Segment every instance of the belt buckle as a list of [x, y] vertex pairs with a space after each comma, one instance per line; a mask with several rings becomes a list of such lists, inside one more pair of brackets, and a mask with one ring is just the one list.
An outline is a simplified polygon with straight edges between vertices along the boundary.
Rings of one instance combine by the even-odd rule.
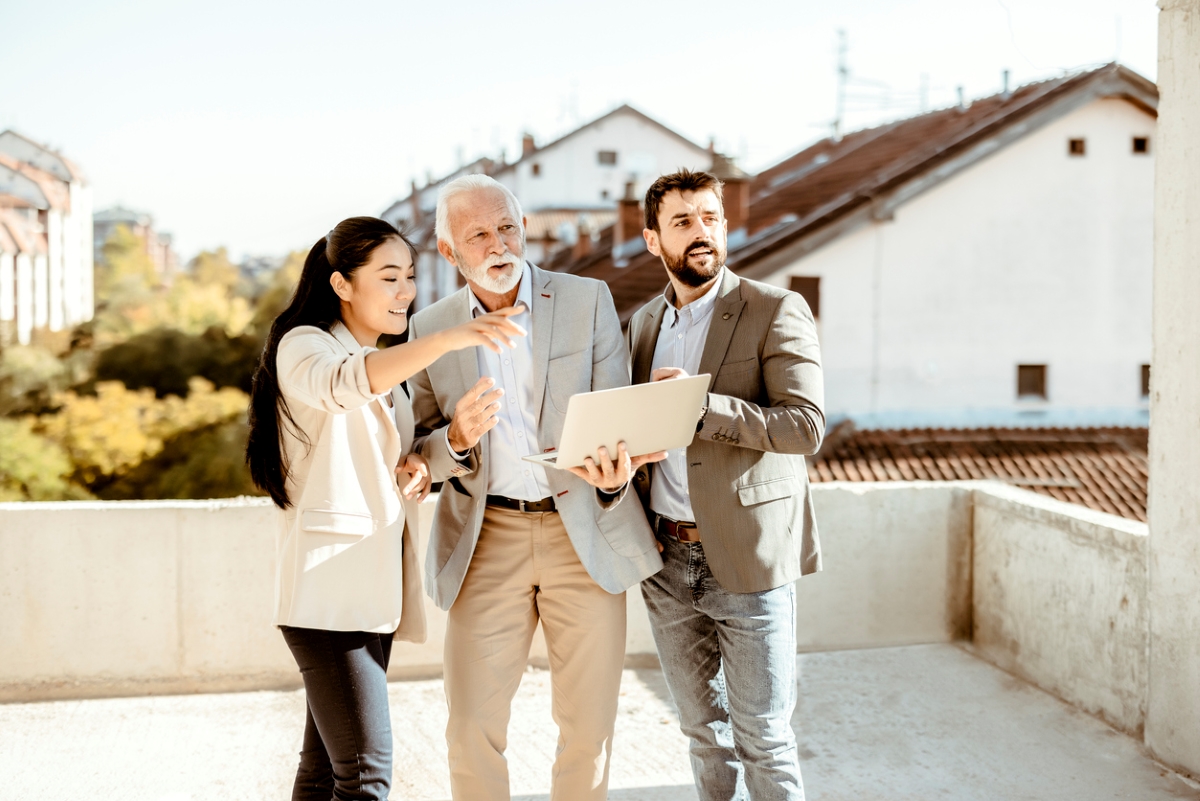
[[518, 503], [518, 507], [519, 511], [523, 513], [527, 513], [526, 506], [526, 500], [522, 499], [517, 499]]

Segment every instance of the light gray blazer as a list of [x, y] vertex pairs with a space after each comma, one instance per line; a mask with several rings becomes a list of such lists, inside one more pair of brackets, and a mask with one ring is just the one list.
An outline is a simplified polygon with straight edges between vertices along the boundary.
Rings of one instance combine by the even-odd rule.
[[[689, 495], [708, 564], [721, 587], [734, 592], [761, 592], [821, 569], [820, 549], [804, 457], [817, 451], [824, 435], [823, 384], [814, 319], [801, 295], [740, 277], [726, 268], [700, 362], [700, 373], [712, 374], [704, 424], [687, 450]], [[659, 295], [633, 316], [628, 330], [634, 383], [649, 382], [654, 350], [668, 299]], [[653, 470], [642, 468], [634, 483], [647, 511]]]
[[[572, 394], [629, 385], [628, 355], [608, 286], [596, 280], [543, 271], [530, 264], [532, 284], [531, 327], [535, 405], [538, 409], [538, 441], [544, 449], [559, 442], [568, 401]], [[476, 350], [465, 349], [447, 355], [410, 379], [416, 428], [415, 448], [428, 459], [435, 480], [446, 479], [438, 499], [425, 566], [428, 592], [439, 607], [448, 610], [459, 593], [477, 542], [486, 504], [488, 481], [488, 434], [483, 437], [463, 464], [455, 460], [448, 450], [447, 431], [456, 402], [480, 379]], [[639, 505], [632, 500], [601, 503], [594, 488], [567, 471], [548, 468], [547, 474], [560, 516], [582, 564], [599, 586], [611, 593], [620, 593], [662, 568], [651, 530]], [[411, 337], [417, 338], [470, 320], [469, 289], [465, 288], [417, 313], [410, 322]]]

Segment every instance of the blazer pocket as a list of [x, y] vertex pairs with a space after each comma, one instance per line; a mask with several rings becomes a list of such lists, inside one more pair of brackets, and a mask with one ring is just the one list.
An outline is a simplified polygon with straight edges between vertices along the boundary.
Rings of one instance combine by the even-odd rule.
[[308, 532], [337, 535], [360, 538], [372, 534], [374, 527], [374, 519], [369, 515], [332, 510], [306, 509], [301, 512], [301, 529]]
[[740, 487], [737, 490], [740, 503], [744, 506], [751, 506], [776, 500], [798, 496], [802, 490], [800, 482], [793, 476], [786, 476]]
[[722, 377], [742, 373], [757, 368], [761, 364], [757, 357], [744, 360], [722, 364], [718, 369], [717, 375]]

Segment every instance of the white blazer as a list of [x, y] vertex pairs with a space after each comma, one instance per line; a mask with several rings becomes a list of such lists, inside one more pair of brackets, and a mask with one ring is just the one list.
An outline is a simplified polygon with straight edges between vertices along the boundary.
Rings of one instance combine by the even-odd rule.
[[394, 470], [413, 443], [413, 420], [410, 402], [401, 387], [381, 395], [371, 394], [364, 358], [375, 349], [360, 345], [343, 325], [336, 322], [330, 332], [304, 325], [286, 333], [277, 350], [279, 388], [303, 437], [282, 417], [280, 436], [290, 470], [286, 487], [292, 506], [278, 515], [275, 625], [341, 631], [394, 632], [394, 639], [424, 642], [426, 631], [421, 583], [412, 525], [416, 522], [416, 504], [401, 497]]

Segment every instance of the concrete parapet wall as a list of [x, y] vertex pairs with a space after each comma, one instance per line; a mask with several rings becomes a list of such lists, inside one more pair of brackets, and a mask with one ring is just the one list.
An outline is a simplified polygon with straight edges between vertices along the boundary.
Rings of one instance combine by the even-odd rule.
[[[275, 512], [266, 499], [214, 501], [29, 503], [0, 505], [0, 701], [297, 687], [300, 679], [288, 650], [270, 623], [273, 587]], [[804, 651], [950, 641], [969, 631], [970, 489], [955, 484], [900, 484], [824, 485], [813, 489], [825, 555], [825, 571], [799, 581], [799, 644]], [[429, 641], [423, 645], [396, 643], [390, 673], [394, 679], [439, 674], [446, 615], [428, 603]], [[627, 651], [632, 662], [654, 661], [655, 649], [639, 591], [629, 592]], [[421, 549], [427, 540], [432, 500], [422, 506]], [[530, 659], [544, 663], [545, 651], [539, 633]]]
[[971, 483], [924, 482], [830, 483], [813, 486], [814, 501], [825, 570], [797, 581], [798, 647], [802, 652], [945, 642], [970, 637]]
[[1126, 732], [1140, 737], [1145, 722], [1149, 623], [1147, 563], [1148, 533], [1147, 525], [999, 485], [988, 485], [975, 489], [973, 565], [973, 649], [982, 657]]

